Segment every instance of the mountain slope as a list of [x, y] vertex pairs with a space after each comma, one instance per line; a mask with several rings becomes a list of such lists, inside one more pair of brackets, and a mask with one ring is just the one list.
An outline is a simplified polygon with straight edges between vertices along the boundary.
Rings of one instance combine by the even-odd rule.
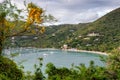
[[[77, 42], [76, 43], [81, 45], [79, 46], [78, 47], [80, 48], [90, 50], [104, 51], [108, 50], [107, 51], [111, 50], [120, 46], [120, 8], [117, 9], [107, 14], [94, 22], [90, 24], [86, 27], [83, 28], [76, 32], [77, 33], [83, 37], [78, 40], [76, 40], [70, 41], [72, 42], [68, 44], [72, 44], [71, 46], [74, 47], [76, 47], [75, 43], [74, 46], [73, 43]], [[91, 34], [100, 34], [95, 36], [88, 36]], [[84, 40], [85, 38], [89, 38], [89, 40]]]

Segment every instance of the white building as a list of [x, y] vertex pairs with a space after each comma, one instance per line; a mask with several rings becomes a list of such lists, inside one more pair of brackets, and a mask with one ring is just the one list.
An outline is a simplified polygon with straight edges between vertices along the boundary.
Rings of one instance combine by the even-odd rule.
[[68, 49], [68, 45], [66, 44], [64, 44], [62, 48], [63, 49]]
[[94, 33], [90, 33], [86, 36], [99, 36], [99, 33], [96, 33], [92, 32]]

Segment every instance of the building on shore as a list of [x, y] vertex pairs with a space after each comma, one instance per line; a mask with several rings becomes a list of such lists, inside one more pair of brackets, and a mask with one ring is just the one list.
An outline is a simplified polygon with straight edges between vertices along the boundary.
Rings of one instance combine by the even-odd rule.
[[66, 44], [64, 44], [61, 48], [64, 50], [68, 49], [68, 45]]

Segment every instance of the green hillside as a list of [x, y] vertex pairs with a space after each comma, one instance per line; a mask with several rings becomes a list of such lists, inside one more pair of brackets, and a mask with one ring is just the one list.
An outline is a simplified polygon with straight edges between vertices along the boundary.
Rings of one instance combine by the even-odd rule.
[[[75, 39], [70, 42], [69, 45], [73, 47], [79, 47], [81, 49], [93, 50], [100, 51], [104, 51], [108, 50], [107, 51], [111, 50], [115, 48], [118, 48], [120, 45], [120, 8], [117, 9], [105, 15], [99, 19], [90, 24], [86, 27], [82, 28], [84, 29], [78, 29], [80, 30], [76, 32], [77, 36], [79, 35], [83, 36], [80, 38], [75, 40]], [[94, 36], [89, 35], [91, 34], [94, 34]]]
[[75, 48], [87, 50], [103, 51], [110, 51], [114, 49], [114, 48], [118, 48], [120, 45], [120, 8], [117, 9], [105, 15], [99, 19], [91, 23], [87, 23], [73, 24], [65, 24], [61, 25], [51, 26], [46, 27], [46, 32], [44, 34], [38, 35], [30, 35], [26, 38], [18, 37], [16, 39], [16, 44], [19, 46], [30, 46], [46, 48], [50, 48], [54, 47], [57, 48], [61, 48], [62, 45], [67, 44], [68, 44], [69, 48]]
[[[44, 34], [36, 35], [31, 35], [27, 33], [27, 37], [26, 35], [25, 37], [26, 34], [23, 34], [24, 36], [19, 36], [15, 37], [15, 44], [16, 42], [15, 46], [16, 46], [20, 47], [18, 46], [26, 47], [30, 46], [35, 47], [50, 48], [54, 48], [52, 47], [56, 48], [60, 48], [64, 43], [65, 45], [66, 40], [75, 36], [74, 33], [85, 26], [89, 24], [87, 23], [85, 24], [78, 24], [80, 25], [74, 24], [75, 25], [69, 24], [65, 24], [61, 25], [53, 26], [46, 27], [46, 30]], [[9, 42], [10, 44], [10, 41]]]

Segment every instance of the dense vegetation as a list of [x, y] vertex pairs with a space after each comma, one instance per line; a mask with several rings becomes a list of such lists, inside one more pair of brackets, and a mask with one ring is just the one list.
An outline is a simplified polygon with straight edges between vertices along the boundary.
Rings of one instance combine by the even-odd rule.
[[[52, 47], [56, 48], [60, 48], [65, 42], [67, 40], [71, 37], [72, 38], [74, 34], [72, 33], [78, 30], [80, 29], [78, 28], [82, 28], [82, 26], [88, 25], [86, 24], [81, 24], [78, 26], [79, 25], [75, 25], [65, 24], [67, 25], [52, 26], [46, 27], [46, 30], [44, 34], [40, 35], [32, 35], [32, 36], [28, 33], [24, 34], [24, 36], [19, 36], [15, 37], [16, 46], [26, 46], [24, 47], [29, 46], [35, 47], [50, 48], [54, 48]], [[9, 41], [12, 41], [10, 39], [9, 39]], [[37, 39], [34, 38], [37, 37]], [[8, 42], [10, 43], [12, 42], [10, 42]]]
[[[46, 32], [43, 34], [39, 36], [35, 39], [35, 37], [38, 35], [30, 36], [29, 34], [28, 38], [21, 38], [23, 37], [17, 38], [16, 36], [16, 43], [18, 43], [18, 46], [32, 46], [46, 48], [60, 48], [65, 44], [66, 44], [70, 47], [68, 48], [74, 48], [87, 50], [91, 50], [105, 52], [107, 51], [108, 52], [112, 51], [114, 48], [118, 48], [120, 45], [120, 12], [120, 8], [117, 9], [109, 13], [97, 20], [91, 23], [87, 23], [73, 24], [67, 24], [52, 26], [46, 27]], [[30, 39], [31, 37], [31, 41]]]
[[23, 75], [23, 74], [22, 70], [18, 69], [18, 66], [11, 60], [7, 58], [0, 56], [0, 80], [18, 80], [22, 79]]

